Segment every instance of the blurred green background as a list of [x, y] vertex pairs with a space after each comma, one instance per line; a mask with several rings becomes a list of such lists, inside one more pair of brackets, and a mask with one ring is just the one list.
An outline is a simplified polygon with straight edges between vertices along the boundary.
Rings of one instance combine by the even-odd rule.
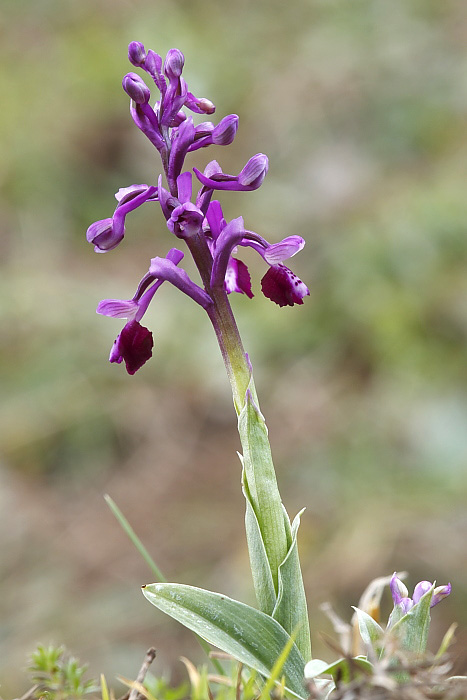
[[260, 294], [263, 262], [247, 252], [256, 297], [232, 299], [268, 423], [283, 498], [291, 515], [306, 505], [301, 531], [301, 552], [317, 654], [332, 659], [317, 632], [333, 633], [318, 605], [329, 600], [346, 620], [370, 578], [408, 569], [412, 586], [421, 578], [453, 583], [453, 595], [433, 612], [432, 649], [452, 620], [459, 621], [456, 651], [460, 668], [467, 659], [467, 364], [467, 195], [467, 4], [462, 0], [231, 0], [3, 0], [0, 10], [0, 150], [0, 320], [0, 676], [4, 698], [25, 688], [24, 659], [38, 641], [66, 643], [97, 674], [134, 676], [149, 644], [158, 647], [155, 673], [183, 675], [179, 655], [201, 660], [190, 634], [147, 604], [138, 588], [152, 577], [104, 504], [102, 493], [111, 493], [170, 579], [205, 587], [253, 602], [245, 542], [235, 420], [228, 385], [212, 331], [203, 313], [176, 291], [164, 285], [146, 319], [157, 343], [152, 361], [132, 378], [106, 358], [121, 322], [95, 315], [96, 302], [105, 297], [130, 298], [153, 256], [166, 254], [173, 241], [156, 206], [148, 206], [128, 217], [125, 243], [108, 256], [95, 255], [83, 236], [89, 223], [112, 214], [116, 189], [137, 182], [154, 182], [160, 170], [157, 152], [133, 125], [120, 81], [127, 71], [126, 44], [137, 39], [162, 54], [175, 45], [186, 54], [185, 77], [191, 90], [216, 102], [218, 119], [233, 111], [241, 117], [235, 145], [192, 154], [190, 167], [217, 157], [227, 172], [238, 172], [252, 154], [265, 151], [270, 159], [269, 175], [258, 192], [222, 196], [226, 218], [243, 215], [249, 227], [273, 241], [290, 234], [303, 234], [308, 244], [291, 266], [312, 289], [303, 307], [280, 309]]

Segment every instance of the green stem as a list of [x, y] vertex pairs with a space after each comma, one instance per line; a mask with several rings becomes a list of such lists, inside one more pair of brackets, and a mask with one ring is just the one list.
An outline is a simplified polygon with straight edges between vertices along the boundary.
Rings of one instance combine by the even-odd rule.
[[[278, 488], [267, 435], [267, 430], [262, 419], [262, 430], [258, 431], [254, 428], [239, 431], [243, 450], [245, 474], [252, 503], [262, 534], [276, 592], [278, 591], [278, 569], [288, 551], [288, 540], [284, 522], [283, 506]], [[211, 296], [213, 303], [208, 312], [215, 331], [232, 389], [234, 405], [238, 416], [250, 408], [250, 400], [259, 416], [259, 405], [251, 372], [251, 366], [245, 352], [226, 292], [223, 287], [211, 287], [210, 280], [212, 264], [212, 257], [203, 235], [190, 237], [187, 242], [200, 273], [206, 290]], [[254, 440], [261, 441], [261, 455], [251, 447]], [[251, 400], [246, 399], [249, 390]]]

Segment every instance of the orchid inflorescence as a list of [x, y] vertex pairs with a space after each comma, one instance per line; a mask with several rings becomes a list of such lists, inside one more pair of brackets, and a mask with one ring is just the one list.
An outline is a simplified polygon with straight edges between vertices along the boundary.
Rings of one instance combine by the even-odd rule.
[[87, 229], [87, 240], [93, 244], [96, 252], [105, 253], [117, 247], [125, 236], [125, 215], [146, 203], [158, 201], [170, 232], [187, 243], [203, 280], [203, 288], [197, 285], [179, 265], [185, 254], [173, 247], [165, 257], [153, 257], [148, 271], [141, 280], [131, 300], [105, 299], [98, 304], [97, 313], [128, 321], [114, 343], [109, 360], [120, 364], [124, 359], [128, 373], [133, 375], [152, 355], [153, 342], [152, 333], [140, 323], [156, 291], [164, 281], [170, 282], [204, 308], [215, 324], [212, 308], [219, 289], [225, 293], [238, 292], [253, 298], [250, 275], [245, 263], [233, 256], [239, 246], [250, 247], [257, 251], [269, 266], [261, 284], [264, 295], [280, 306], [300, 304], [309, 292], [307, 287], [283, 262], [301, 250], [306, 242], [298, 235], [289, 236], [273, 245], [260, 235], [245, 228], [242, 216], [226, 222], [219, 201], [211, 199], [215, 190], [250, 191], [260, 187], [268, 170], [268, 157], [261, 153], [254, 155], [237, 175], [225, 174], [215, 160], [208, 163], [203, 172], [192, 168], [201, 186], [193, 202], [192, 172], [183, 170], [185, 158], [190, 152], [212, 145], [229, 145], [234, 140], [238, 126], [238, 115], [227, 115], [216, 125], [207, 120], [195, 126], [193, 118], [184, 112], [185, 108], [197, 114], [211, 115], [215, 110], [214, 103], [204, 98], [198, 98], [189, 91], [182, 75], [184, 56], [178, 49], [169, 49], [164, 62], [153, 50], [146, 51], [141, 42], [131, 42], [128, 51], [129, 62], [147, 73], [153, 80], [161, 96], [152, 108], [150, 104], [150, 89], [138, 74], [130, 72], [123, 79], [123, 88], [130, 98], [130, 112], [135, 123], [160, 153], [168, 189], [163, 186], [161, 174], [156, 185], [137, 184], [122, 188], [116, 194], [117, 206], [112, 217], [94, 223]]
[[[418, 604], [424, 595], [433, 588], [434, 584], [428, 581], [423, 580], [416, 584], [412, 598], [409, 597], [408, 590], [404, 583], [398, 578], [395, 572], [391, 579], [390, 588], [393, 601], [395, 608], [399, 608], [403, 613], [407, 613]], [[451, 584], [449, 583], [434, 588], [430, 603], [430, 608], [435, 606], [451, 593]]]

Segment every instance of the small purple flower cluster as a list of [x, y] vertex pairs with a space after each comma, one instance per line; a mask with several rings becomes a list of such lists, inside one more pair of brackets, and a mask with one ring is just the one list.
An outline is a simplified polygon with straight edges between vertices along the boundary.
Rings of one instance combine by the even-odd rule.
[[[418, 604], [421, 598], [432, 588], [433, 584], [428, 581], [421, 581], [415, 586], [412, 599], [409, 597], [407, 588], [401, 580], [397, 576], [394, 572], [390, 583], [390, 587], [393, 600], [395, 606], [399, 606], [402, 610], [404, 614], [410, 611], [414, 606]], [[436, 587], [433, 592], [431, 600], [430, 607], [434, 606], [451, 593], [451, 583]]]
[[128, 56], [131, 63], [146, 72], [153, 80], [160, 94], [160, 100], [150, 106], [150, 89], [138, 74], [130, 72], [123, 79], [123, 88], [131, 99], [130, 110], [135, 123], [157, 149], [161, 157], [168, 188], [163, 187], [161, 175], [156, 185], [133, 185], [120, 189], [116, 195], [117, 206], [112, 217], [94, 223], [87, 229], [87, 240], [93, 244], [96, 252], [103, 253], [115, 249], [125, 236], [125, 215], [147, 202], [158, 201], [170, 232], [186, 242], [190, 251], [204, 249], [203, 269], [194, 255], [204, 283], [204, 289], [195, 284], [184, 270], [178, 267], [184, 255], [176, 248], [171, 249], [165, 258], [153, 258], [148, 272], [141, 280], [132, 300], [102, 300], [96, 312], [108, 316], [127, 319], [127, 323], [117, 338], [110, 354], [110, 361], [120, 363], [124, 360], [128, 373], [133, 374], [152, 356], [152, 333], [139, 323], [163, 281], [169, 281], [208, 311], [213, 303], [215, 290], [223, 289], [226, 293], [237, 292], [253, 297], [248, 267], [233, 255], [239, 246], [248, 246], [257, 251], [269, 266], [261, 284], [264, 295], [280, 306], [301, 304], [310, 290], [283, 262], [301, 250], [306, 243], [300, 236], [292, 235], [275, 244], [271, 244], [261, 236], [245, 228], [242, 216], [226, 223], [219, 201], [211, 199], [215, 190], [250, 191], [260, 187], [268, 171], [268, 158], [263, 154], [257, 154], [250, 159], [238, 175], [225, 174], [215, 160], [208, 163], [203, 172], [193, 169], [201, 186], [193, 202], [193, 184], [191, 171], [182, 172], [185, 159], [188, 153], [213, 144], [228, 145], [234, 140], [238, 126], [238, 115], [227, 115], [216, 125], [209, 121], [195, 125], [192, 116], [187, 116], [183, 107], [197, 114], [211, 115], [215, 110], [213, 103], [204, 98], [198, 98], [189, 91], [182, 75], [184, 56], [178, 49], [170, 49], [163, 64], [161, 57], [152, 50], [146, 51], [140, 41], [129, 44]]

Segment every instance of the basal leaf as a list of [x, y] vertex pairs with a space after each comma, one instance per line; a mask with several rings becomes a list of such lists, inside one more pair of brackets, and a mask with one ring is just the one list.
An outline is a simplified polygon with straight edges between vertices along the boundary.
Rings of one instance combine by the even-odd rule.
[[270, 565], [266, 552], [258, 521], [253, 507], [245, 475], [245, 471], [243, 469], [242, 480], [243, 491], [246, 501], [245, 526], [252, 574], [255, 592], [259, 607], [266, 614], [271, 615], [276, 603], [276, 595]]
[[370, 647], [379, 652], [383, 643], [384, 631], [378, 623], [366, 612], [354, 606], [353, 607], [357, 616], [360, 634], [365, 645]]
[[284, 524], [281, 499], [279, 494], [269, 442], [267, 428], [263, 417], [253, 398], [252, 392], [248, 389], [243, 407], [238, 418], [238, 427], [243, 453], [243, 462], [245, 473], [245, 477], [252, 507], [257, 519], [271, 571], [275, 591], [278, 591], [278, 569], [285, 557], [288, 549]]
[[[276, 620], [260, 611], [220, 594], [182, 584], [156, 583], [143, 586], [143, 594], [154, 605], [198, 634], [207, 641], [265, 676], [269, 677], [276, 662], [291, 637]], [[288, 690], [300, 698], [306, 697], [303, 683], [304, 675], [304, 661], [296, 645], [293, 644], [282, 669]]]
[[311, 645], [307, 606], [297, 547], [297, 534], [300, 523], [300, 517], [304, 509], [294, 519], [291, 530], [287, 513], [284, 508], [284, 518], [286, 522], [286, 528], [290, 533], [290, 545], [286, 556], [279, 568], [279, 585], [277, 601], [272, 616], [290, 633], [296, 629], [296, 644], [305, 659], [311, 659]]
[[430, 605], [434, 590], [434, 583], [431, 588], [422, 596], [417, 604], [396, 623], [391, 628], [392, 633], [397, 635], [403, 649], [420, 655], [424, 653], [426, 649], [428, 635], [431, 618], [430, 617]]

